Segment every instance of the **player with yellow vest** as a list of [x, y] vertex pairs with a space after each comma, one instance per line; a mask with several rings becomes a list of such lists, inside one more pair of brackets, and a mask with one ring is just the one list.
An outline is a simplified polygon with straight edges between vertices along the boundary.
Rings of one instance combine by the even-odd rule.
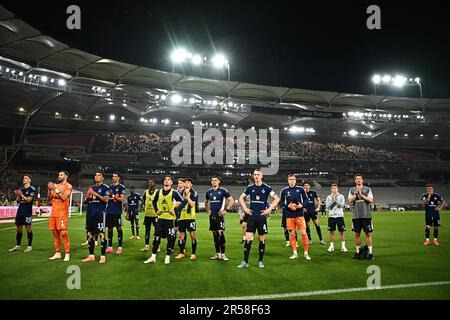
[[158, 222], [156, 225], [156, 229], [152, 249], [152, 256], [144, 262], [145, 264], [152, 263], [156, 263], [156, 254], [162, 238], [167, 238], [167, 248], [165, 260], [165, 264], [170, 264], [170, 256], [175, 243], [175, 219], [176, 221], [175, 209], [181, 205], [182, 197], [178, 192], [172, 189], [173, 181], [171, 176], [164, 176], [163, 188], [156, 192], [153, 202], [153, 206], [158, 217]]
[[193, 182], [191, 178], [185, 178], [185, 186], [183, 194], [183, 200], [180, 207], [181, 211], [178, 230], [179, 232], [179, 241], [180, 253], [174, 259], [180, 260], [185, 257], [186, 235], [186, 229], [189, 233], [191, 238], [192, 248], [192, 252], [189, 260], [196, 260], [196, 250], [197, 246], [196, 231], [196, 212], [198, 205], [198, 193], [192, 187]]
[[154, 179], [149, 179], [148, 189], [144, 192], [143, 197], [143, 202], [144, 212], [145, 216], [143, 224], [145, 227], [145, 247], [139, 250], [142, 251], [149, 251], [149, 245], [151, 229], [151, 225], [153, 224], [154, 230], [154, 235], [156, 231], [156, 226], [158, 221], [158, 217], [155, 210], [153, 206], [153, 201], [158, 191], [156, 184]]

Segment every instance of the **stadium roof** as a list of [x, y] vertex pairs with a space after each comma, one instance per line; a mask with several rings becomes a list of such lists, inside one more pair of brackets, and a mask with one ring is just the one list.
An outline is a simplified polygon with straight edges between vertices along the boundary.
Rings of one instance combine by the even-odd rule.
[[[11, 66], [28, 74], [45, 72], [65, 77], [71, 85], [88, 86], [101, 86], [121, 93], [125, 96], [154, 97], [156, 93], [169, 94], [176, 92], [187, 94], [191, 97], [204, 96], [224, 102], [230, 101], [242, 104], [248, 104], [275, 108], [273, 114], [252, 114], [222, 109], [204, 111], [173, 106], [156, 107], [143, 100], [125, 100], [110, 99], [93, 95], [67, 92], [56, 94], [51, 89], [4, 81], [0, 81], [0, 101], [3, 111], [11, 114], [0, 119], [3, 124], [20, 124], [24, 120], [14, 120], [12, 114], [16, 114], [19, 106], [23, 106], [27, 111], [37, 110], [37, 117], [58, 112], [71, 114], [78, 113], [82, 116], [96, 115], [103, 116], [115, 112], [120, 116], [135, 120], [143, 116], [153, 116], [186, 123], [197, 120], [226, 123], [243, 126], [250, 123], [257, 126], [268, 126], [274, 124], [280, 127], [308, 121], [323, 127], [333, 127], [337, 130], [347, 130], [351, 121], [304, 119], [283, 114], [285, 109], [330, 112], [349, 112], [356, 111], [367, 112], [378, 110], [393, 113], [397, 112], [425, 115], [429, 118], [441, 119], [445, 114], [450, 113], [450, 99], [427, 99], [363, 95], [350, 93], [330, 92], [217, 80], [189, 76], [142, 67], [105, 58], [73, 48], [50, 37], [33, 28], [0, 5], [0, 65]], [[377, 125], [374, 130], [388, 130], [389, 124]], [[416, 125], [411, 130], [419, 129], [428, 125]], [[442, 125], [443, 130], [448, 124], [447, 122]]]

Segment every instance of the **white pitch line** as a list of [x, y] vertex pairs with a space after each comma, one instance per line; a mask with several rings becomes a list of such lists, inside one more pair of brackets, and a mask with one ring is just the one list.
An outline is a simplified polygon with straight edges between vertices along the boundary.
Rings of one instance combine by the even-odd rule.
[[[47, 218], [45, 221], [41, 221], [33, 223], [32, 224], [32, 228], [34, 225], [41, 224], [47, 222], [48, 222]], [[16, 229], [16, 226], [11, 226], [13, 227], [1, 228], [0, 231], [6, 230], [15, 229]]]
[[218, 297], [203, 298], [191, 299], [189, 300], [249, 300], [278, 299], [300, 297], [312, 296], [319, 295], [329, 295], [342, 293], [346, 293], [377, 290], [395, 289], [408, 288], [430, 286], [435, 286], [450, 285], [450, 281], [439, 281], [437, 282], [432, 282], [416, 283], [406, 284], [390, 285], [372, 288], [367, 287], [353, 288], [340, 289], [328, 290], [312, 291], [277, 294], [245, 296]]

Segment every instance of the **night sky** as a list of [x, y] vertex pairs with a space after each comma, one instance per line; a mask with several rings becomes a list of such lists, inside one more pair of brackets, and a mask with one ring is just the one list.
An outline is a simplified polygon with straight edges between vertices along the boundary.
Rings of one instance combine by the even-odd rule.
[[[419, 76], [423, 79], [424, 97], [429, 98], [450, 98], [450, 11], [445, 10], [444, 1], [331, 1], [236, 1], [95, 1], [44, 1], [0, 0], [1, 4], [41, 32], [71, 46], [103, 57], [152, 68], [171, 71], [169, 56], [171, 49], [179, 45], [191, 51], [209, 55], [219, 51], [225, 53], [230, 61], [232, 80], [243, 82], [318, 90], [371, 94], [374, 90], [370, 79], [375, 72]], [[74, 3], [81, 7], [82, 18], [80, 31], [71, 31], [66, 28], [66, 7]], [[371, 3], [381, 6], [381, 30], [368, 30], [366, 26], [366, 9]], [[225, 79], [225, 73], [212, 73], [208, 68], [198, 69], [184, 69], [187, 74]], [[381, 94], [418, 96], [417, 91], [379, 89]]]

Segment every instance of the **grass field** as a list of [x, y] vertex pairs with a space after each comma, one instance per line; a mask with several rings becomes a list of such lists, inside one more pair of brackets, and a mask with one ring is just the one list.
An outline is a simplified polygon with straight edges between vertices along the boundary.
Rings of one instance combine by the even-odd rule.
[[[15, 243], [15, 228], [13, 224], [0, 224], [0, 299], [187, 299], [250, 296], [366, 287], [368, 265], [378, 265], [381, 270], [381, 286], [450, 280], [450, 235], [448, 231], [449, 211], [441, 213], [440, 246], [423, 247], [424, 229], [424, 214], [420, 212], [396, 213], [374, 213], [374, 261], [357, 261], [352, 259], [354, 252], [354, 237], [351, 231], [346, 231], [348, 253], [337, 251], [328, 254], [326, 247], [319, 244], [315, 228], [311, 229], [314, 243], [310, 247], [311, 262], [301, 259], [292, 261], [287, 258], [291, 255], [291, 249], [286, 247], [283, 232], [280, 226], [280, 216], [274, 214], [269, 221], [269, 232], [266, 243], [265, 269], [259, 269], [257, 265], [258, 245], [253, 246], [250, 258], [250, 268], [242, 270], [235, 268], [242, 259], [241, 232], [238, 214], [229, 214], [226, 219], [227, 252], [228, 262], [208, 260], [214, 253], [213, 239], [208, 229], [208, 220], [204, 214], [198, 218], [198, 260], [193, 262], [186, 259], [180, 262], [173, 259], [170, 265], [164, 265], [165, 250], [159, 253], [157, 263], [153, 265], [142, 264], [150, 254], [138, 251], [144, 244], [143, 236], [144, 228], [140, 227], [142, 240], [127, 240], [131, 234], [129, 223], [126, 222], [124, 234], [124, 253], [121, 257], [108, 253], [106, 265], [79, 262], [88, 254], [87, 248], [80, 245], [85, 239], [84, 226], [85, 216], [75, 216], [68, 220], [72, 249], [70, 262], [47, 260], [53, 253], [53, 243], [51, 233], [47, 228], [48, 221], [38, 222], [33, 224], [34, 235], [33, 252], [7, 252]], [[291, 299], [450, 299], [450, 285], [432, 286], [314, 295], [288, 298]], [[68, 265], [79, 265], [81, 270], [81, 290], [69, 290], [66, 285]], [[320, 218], [324, 239], [328, 242], [329, 234], [326, 230], [326, 218]], [[351, 229], [351, 215], [347, 214], [346, 220], [347, 230]], [[22, 248], [26, 246], [26, 234], [24, 233]], [[340, 243], [336, 240], [335, 247], [340, 250]], [[162, 248], [166, 247], [166, 241], [162, 240]], [[190, 254], [190, 240], [186, 251]], [[96, 247], [97, 258], [101, 248]], [[113, 243], [117, 244], [116, 232]]]

